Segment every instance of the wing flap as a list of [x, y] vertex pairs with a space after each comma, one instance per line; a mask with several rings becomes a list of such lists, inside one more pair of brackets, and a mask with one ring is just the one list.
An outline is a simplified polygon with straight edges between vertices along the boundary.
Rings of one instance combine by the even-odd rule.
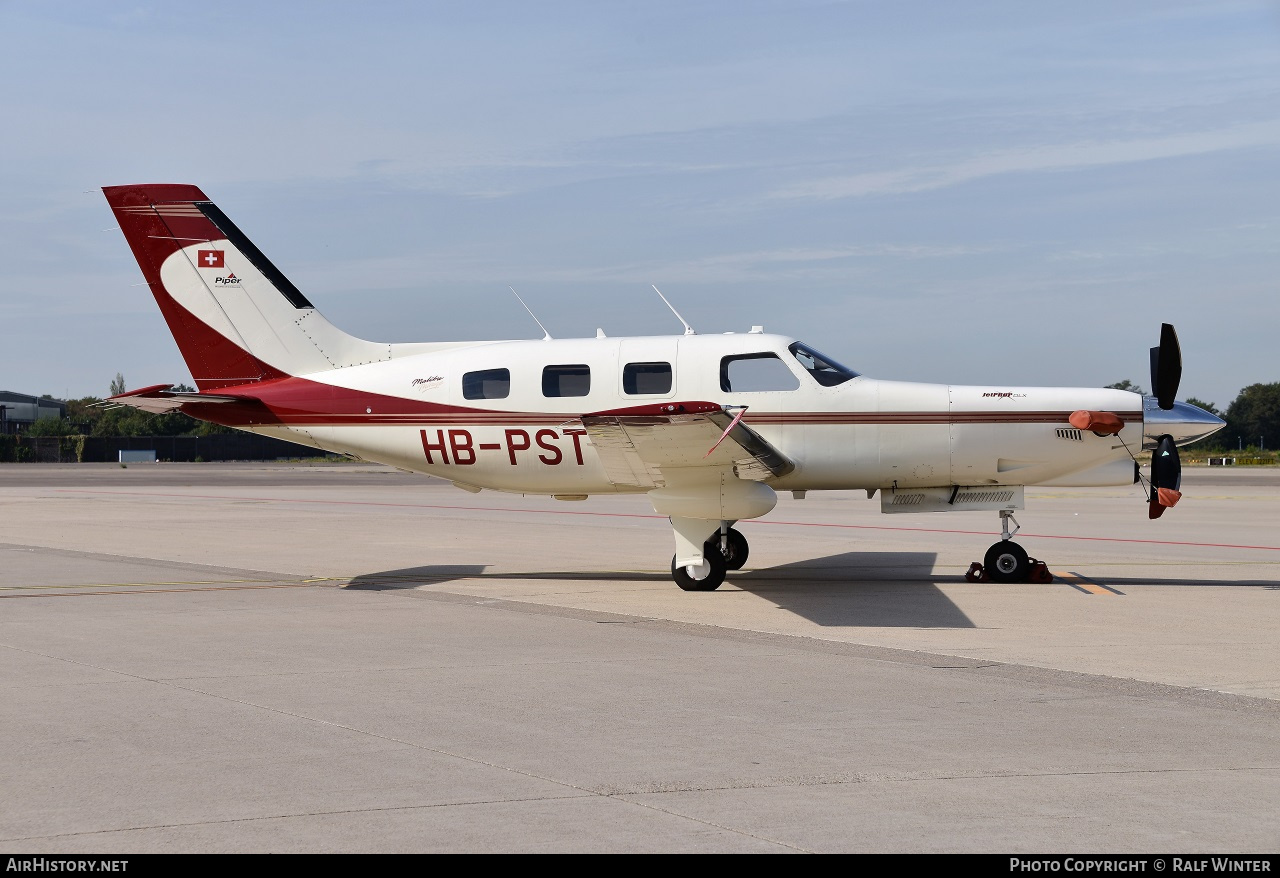
[[714, 411], [666, 414], [612, 414], [584, 415], [581, 420], [591, 439], [608, 477], [615, 485], [645, 488], [664, 487], [667, 483], [666, 473], [679, 469], [732, 467], [739, 478], [760, 481], [784, 475], [794, 469], [794, 463], [757, 433], [742, 423], [735, 413], [721, 408]]

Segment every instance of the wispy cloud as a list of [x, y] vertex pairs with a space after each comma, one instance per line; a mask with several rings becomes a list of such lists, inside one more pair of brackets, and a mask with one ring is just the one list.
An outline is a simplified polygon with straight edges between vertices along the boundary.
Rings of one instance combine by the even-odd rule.
[[985, 252], [991, 249], [964, 245], [940, 246], [917, 244], [870, 243], [866, 244], [813, 248], [797, 247], [723, 253], [672, 262], [620, 265], [589, 271], [592, 279], [632, 281], [655, 277], [686, 282], [724, 282], [763, 278], [802, 278], [833, 271], [848, 275], [851, 269], [846, 260], [951, 258]]
[[829, 200], [940, 189], [995, 175], [1044, 171], [1057, 172], [1194, 155], [1264, 146], [1280, 146], [1280, 119], [1218, 130], [1113, 141], [1086, 141], [995, 151], [947, 163], [850, 175], [829, 176], [794, 184], [774, 190], [767, 197], [773, 199], [808, 199]]
[[656, 281], [706, 284], [758, 280], [810, 279], [820, 276], [849, 276], [874, 261], [945, 259], [992, 252], [995, 248], [964, 245], [939, 246], [923, 244], [871, 243], [841, 246], [780, 248], [727, 252], [692, 258], [556, 266], [527, 259], [500, 264], [485, 256], [440, 252], [407, 257], [347, 260], [312, 265], [296, 273], [295, 280], [309, 289], [353, 294], [373, 289], [408, 289], [439, 283], [490, 284], [501, 290], [507, 283], [562, 284], [623, 283], [644, 286]]

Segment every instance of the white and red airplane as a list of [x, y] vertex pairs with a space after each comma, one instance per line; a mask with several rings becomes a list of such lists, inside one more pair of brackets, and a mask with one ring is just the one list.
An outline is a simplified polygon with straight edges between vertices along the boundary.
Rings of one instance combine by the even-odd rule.
[[[1180, 475], [1177, 447], [1210, 435], [1225, 422], [1192, 404], [1174, 401], [1182, 362], [1174, 327], [1164, 324], [1159, 347], [1151, 349], [1153, 397], [1115, 389], [948, 385], [887, 381], [863, 376], [790, 337], [765, 333], [760, 326], [742, 333], [667, 336], [388, 344], [360, 340], [335, 328], [198, 187], [158, 184], [109, 187], [103, 190], [189, 368], [199, 392], [178, 392], [160, 384], [110, 398], [153, 413], [178, 409], [192, 417], [442, 478], [467, 491], [487, 489], [576, 500], [595, 494], [646, 493], [657, 513], [670, 516], [675, 542], [671, 576], [685, 590], [713, 590], [747, 559], [748, 543], [732, 524], [770, 513], [780, 491], [865, 489], [889, 513], [987, 510], [1000, 514], [1002, 537], [969, 575], [1024, 582], [1037, 566], [1013, 539], [1013, 510], [1023, 508], [1025, 486], [1115, 486], [1145, 481], [1151, 519], [1179, 500]], [[1134, 455], [1142, 449], [1154, 451], [1150, 477], [1142, 476]]]

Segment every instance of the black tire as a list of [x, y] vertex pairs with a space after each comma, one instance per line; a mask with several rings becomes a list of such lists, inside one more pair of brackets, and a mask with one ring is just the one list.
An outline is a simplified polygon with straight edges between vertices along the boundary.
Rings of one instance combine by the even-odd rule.
[[1027, 582], [1031, 567], [1029, 556], [1021, 546], [1009, 540], [1004, 540], [991, 546], [986, 553], [984, 560], [984, 569], [992, 580], [998, 582]]
[[726, 571], [725, 562], [723, 557], [719, 551], [711, 551], [710, 546], [703, 556], [710, 568], [708, 575], [701, 579], [697, 579], [690, 575], [686, 567], [682, 565], [677, 565], [675, 555], [672, 559], [671, 568], [672, 578], [681, 589], [687, 591], [711, 591], [716, 589], [724, 582]]
[[729, 528], [727, 532], [727, 548], [721, 549], [721, 539], [719, 534], [713, 535], [707, 543], [707, 550], [710, 551], [714, 549], [723, 555], [727, 570], [738, 570], [743, 567], [749, 554], [749, 546], [745, 537], [737, 529]]

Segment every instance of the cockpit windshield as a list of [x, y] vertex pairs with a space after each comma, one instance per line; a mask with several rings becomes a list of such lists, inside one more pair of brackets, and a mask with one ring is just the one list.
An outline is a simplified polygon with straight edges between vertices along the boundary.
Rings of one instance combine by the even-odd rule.
[[830, 359], [801, 343], [797, 342], [789, 346], [789, 350], [807, 371], [820, 385], [828, 387], [838, 385], [859, 376], [858, 373]]

